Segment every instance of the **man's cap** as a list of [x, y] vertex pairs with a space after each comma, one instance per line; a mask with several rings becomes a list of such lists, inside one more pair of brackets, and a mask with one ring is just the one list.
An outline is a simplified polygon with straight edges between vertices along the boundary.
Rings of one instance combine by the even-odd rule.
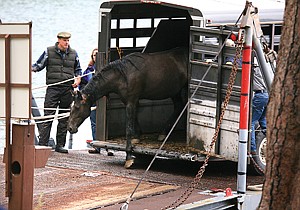
[[70, 38], [71, 36], [72, 35], [68, 32], [60, 32], [57, 34], [57, 38]]

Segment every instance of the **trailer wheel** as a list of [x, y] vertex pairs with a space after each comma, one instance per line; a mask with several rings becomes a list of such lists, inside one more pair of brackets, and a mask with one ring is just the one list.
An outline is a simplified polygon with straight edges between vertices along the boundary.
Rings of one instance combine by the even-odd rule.
[[252, 155], [252, 160], [251, 162], [254, 169], [258, 174], [263, 175], [264, 175], [264, 173], [266, 165], [266, 155], [267, 143], [267, 139], [264, 133], [260, 132], [258, 132], [256, 136], [256, 143], [257, 151], [257, 155]]

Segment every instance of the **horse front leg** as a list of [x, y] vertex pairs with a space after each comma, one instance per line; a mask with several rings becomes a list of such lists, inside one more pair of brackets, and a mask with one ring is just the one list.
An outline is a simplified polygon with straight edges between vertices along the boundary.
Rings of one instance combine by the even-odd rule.
[[130, 103], [126, 105], [126, 157], [125, 168], [130, 168], [134, 162], [134, 158], [132, 152], [132, 139], [135, 133], [135, 128], [136, 110], [136, 106], [133, 104]]

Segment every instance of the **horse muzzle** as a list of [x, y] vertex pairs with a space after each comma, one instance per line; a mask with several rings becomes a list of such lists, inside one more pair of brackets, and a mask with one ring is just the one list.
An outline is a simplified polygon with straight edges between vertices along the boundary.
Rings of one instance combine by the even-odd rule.
[[73, 134], [78, 132], [78, 128], [76, 127], [68, 126], [67, 130], [72, 134]]

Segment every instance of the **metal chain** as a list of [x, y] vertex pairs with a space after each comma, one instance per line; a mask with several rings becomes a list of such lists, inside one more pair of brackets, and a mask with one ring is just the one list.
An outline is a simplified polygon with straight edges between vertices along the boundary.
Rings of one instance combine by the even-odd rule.
[[176, 208], [185, 202], [190, 195], [198, 185], [205, 171], [206, 166], [208, 165], [208, 161], [211, 155], [213, 148], [214, 145], [217, 139], [220, 128], [227, 105], [228, 105], [231, 94], [236, 77], [238, 66], [237, 68], [238, 62], [236, 61], [240, 60], [241, 53], [242, 49], [242, 40], [239, 40], [237, 44], [236, 53], [233, 64], [228, 85], [226, 92], [226, 96], [224, 102], [222, 106], [221, 114], [213, 137], [210, 146], [208, 154], [207, 154], [203, 164], [200, 168], [197, 174], [194, 179], [190, 185], [182, 195], [170, 205], [163, 208], [161, 210], [174, 209]]
[[247, 153], [251, 161], [256, 169], [259, 170], [260, 174], [263, 175], [265, 174], [265, 172], [257, 163], [254, 159], [252, 154], [248, 151], [248, 153]]

